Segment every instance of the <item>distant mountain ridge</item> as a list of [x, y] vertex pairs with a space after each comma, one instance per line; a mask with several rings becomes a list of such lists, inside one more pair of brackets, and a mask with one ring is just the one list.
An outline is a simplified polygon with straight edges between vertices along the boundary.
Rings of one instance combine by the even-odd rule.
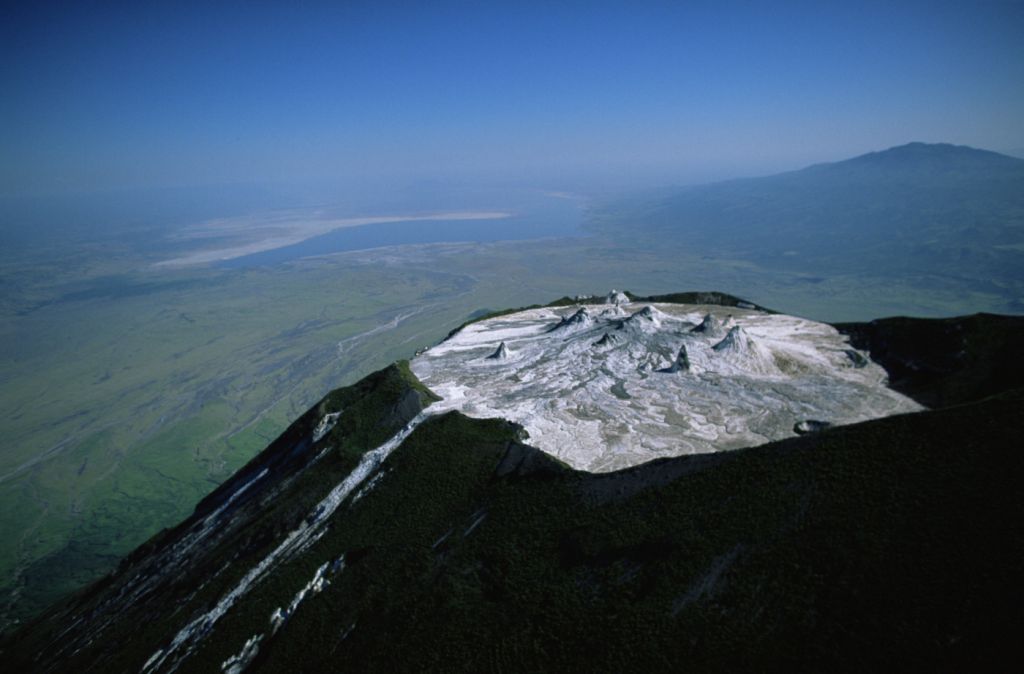
[[845, 160], [812, 165], [803, 170], [819, 170], [830, 166], [829, 170], [842, 170], [849, 167], [861, 165], [893, 169], [918, 170], [931, 167], [941, 171], [971, 167], [979, 169], [995, 166], [1015, 167], [1019, 169], [1024, 160], [997, 152], [960, 145], [941, 143], [910, 142], [906, 144], [864, 154]]
[[1024, 292], [1024, 160], [984, 150], [945, 144], [912, 143], [838, 162], [814, 165], [800, 170], [775, 175], [679, 188], [655, 195], [640, 195], [596, 207], [590, 225], [593, 230], [617, 238], [679, 248], [713, 258], [750, 260], [764, 267], [821, 275], [930, 276], [948, 279], [966, 290], [995, 288], [1013, 302]]

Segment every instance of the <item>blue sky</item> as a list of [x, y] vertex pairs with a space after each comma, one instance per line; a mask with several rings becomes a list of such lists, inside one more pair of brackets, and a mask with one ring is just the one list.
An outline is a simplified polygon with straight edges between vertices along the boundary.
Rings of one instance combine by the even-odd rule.
[[845, 157], [914, 140], [951, 142], [1001, 150], [1024, 148], [1024, 2], [910, 3], [553, 3], [447, 3], [27, 3], [6, 9], [0, 25], [0, 194], [7, 196], [245, 182], [412, 180], [430, 176], [557, 181], [571, 177], [628, 183], [677, 183], [768, 172]]

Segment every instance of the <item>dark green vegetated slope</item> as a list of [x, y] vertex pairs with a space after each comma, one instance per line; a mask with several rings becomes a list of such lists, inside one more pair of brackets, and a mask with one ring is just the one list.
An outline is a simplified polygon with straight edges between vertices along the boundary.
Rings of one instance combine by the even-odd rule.
[[[957, 406], [866, 422], [745, 450], [660, 460], [611, 474], [577, 473], [524, 443], [520, 427], [501, 420], [475, 420], [453, 412], [424, 421], [383, 464], [372, 489], [341, 504], [322, 537], [282, 563], [220, 619], [178, 672], [215, 672], [253, 636], [264, 636], [247, 672], [344, 671], [765, 671], [990, 670], [1021, 655], [1017, 635], [1023, 630], [1021, 561], [1024, 557], [1024, 455], [1018, 450], [1024, 426], [1022, 381], [973, 382], [974, 367], [928, 371], [932, 388], [961, 391]], [[5, 671], [135, 672], [194, 617], [207, 610], [295, 526], [366, 450], [391, 434], [432, 398], [405, 368], [397, 365], [327, 397], [238, 475], [245, 476], [272, 466], [274, 479], [249, 489], [223, 530], [179, 572], [168, 565], [168, 552], [191, 525], [189, 521], [136, 552], [113, 577], [44, 616], [3, 643]], [[925, 323], [941, 331], [952, 325], [991, 336], [971, 352], [974, 366], [992, 368], [1016, 323], [986, 316]], [[271, 637], [270, 614], [289, 603], [322, 566], [341, 559], [322, 592], [309, 594], [288, 621]], [[331, 436], [298, 453], [321, 415], [343, 411]], [[940, 360], [960, 352], [962, 342], [934, 340], [925, 353]], [[227, 485], [199, 506], [197, 517], [225, 502]], [[896, 320], [886, 343], [901, 342], [904, 324]], [[142, 595], [131, 594], [139, 575], [153, 581]], [[309, 460], [324, 447], [332, 447], [317, 463]]]
[[[908, 666], [941, 669], [997, 662], [1018, 649], [1013, 637], [1021, 628], [1019, 580], [1022, 458], [1019, 451], [1021, 394], [1013, 394], [948, 411], [887, 419], [717, 457], [671, 460], [689, 471], [667, 485], [641, 488], [622, 498], [615, 496], [616, 481], [657, 482], [664, 465], [641, 466], [626, 476], [588, 476], [542, 464], [529, 474], [497, 478], [496, 470], [515, 438], [507, 425], [450, 414], [422, 426], [392, 458], [388, 473], [373, 494], [335, 524], [322, 554], [346, 553], [349, 565], [320, 596], [310, 600], [263, 651], [256, 671], [325, 671], [333, 667], [363, 671], [609, 671], [686, 668], [700, 670], [815, 668], [850, 671]], [[215, 665], [265, 620], [261, 615], [194, 663]]]
[[[19, 671], [137, 671], [153, 651], [171, 638], [193, 613], [209, 608], [308, 516], [316, 504], [354, 468], [363, 453], [388, 439], [436, 397], [417, 381], [403, 361], [372, 374], [353, 385], [332, 392], [291, 425], [278, 439], [196, 506], [195, 514], [173, 529], [162, 531], [125, 558], [116, 571], [57, 605], [13, 634], [7, 635], [0, 646], [0, 659], [13, 659]], [[180, 545], [217, 509], [239, 493], [201, 545], [191, 546], [185, 555], [179, 554]], [[311, 439], [318, 420], [329, 413], [341, 413], [334, 428], [317, 443]], [[69, 624], [81, 618], [80, 629], [67, 631]]]
[[986, 314], [978, 314], [971, 316], [945, 319], [887, 318], [864, 323], [838, 324], [837, 328], [850, 337], [852, 346], [869, 351], [872, 359], [882, 365], [889, 374], [891, 387], [930, 407], [939, 407], [971, 401], [1020, 386], [1024, 379], [1024, 318]]

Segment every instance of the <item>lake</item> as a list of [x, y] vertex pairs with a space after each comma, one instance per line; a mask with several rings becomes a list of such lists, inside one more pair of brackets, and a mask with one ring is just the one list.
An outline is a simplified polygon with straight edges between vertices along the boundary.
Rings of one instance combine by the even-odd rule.
[[307, 257], [399, 245], [460, 242], [486, 242], [528, 240], [584, 236], [581, 226], [583, 208], [578, 200], [560, 197], [548, 197], [533, 201], [524, 209], [514, 212], [509, 218], [470, 220], [410, 220], [340, 228], [298, 243], [222, 261], [216, 264], [222, 268], [239, 268], [274, 265]]

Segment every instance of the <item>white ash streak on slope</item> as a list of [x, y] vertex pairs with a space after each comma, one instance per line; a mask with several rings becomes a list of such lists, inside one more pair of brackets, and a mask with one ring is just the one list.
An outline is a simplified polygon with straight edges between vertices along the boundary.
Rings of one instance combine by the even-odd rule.
[[[268, 474], [269, 469], [263, 469], [260, 473], [235, 490], [226, 501], [191, 528], [182, 538], [178, 540], [162, 558], [165, 562], [161, 565], [165, 573], [168, 569], [179, 567], [188, 559], [187, 554], [198, 543], [205, 540], [214, 529], [222, 513], [253, 485]], [[121, 589], [116, 600], [132, 605], [151, 590], [158, 580], [148, 574], [146, 568], [136, 573]], [[98, 619], [94, 632], [98, 634], [103, 632], [117, 616], [112, 614]]]
[[226, 674], [241, 674], [244, 670], [255, 658], [259, 651], [259, 645], [265, 636], [261, 634], [252, 637], [246, 641], [241, 651], [237, 654], [230, 657], [222, 663], [221, 669]]
[[275, 635], [294, 614], [310, 593], [319, 594], [330, 582], [328, 576], [334, 576], [345, 569], [344, 554], [335, 560], [324, 562], [316, 571], [312, 579], [296, 593], [289, 605], [283, 610], [279, 607], [272, 612], [270, 617], [271, 631], [271, 636]]
[[336, 424], [341, 415], [341, 411], [327, 414], [319, 421], [313, 432], [312, 441], [314, 444], [318, 442], [331, 431]]
[[[279, 562], [317, 533], [347, 496], [383, 463], [393, 450], [399, 446], [419, 424], [436, 412], [428, 408], [419, 414], [389, 440], [377, 448], [364, 454], [356, 468], [323, 499], [297, 529], [293, 530], [278, 546], [246, 574], [233, 589], [220, 599], [211, 610], [194, 619], [181, 629], [166, 648], [158, 650], [147, 662], [142, 671], [146, 673], [159, 671], [167, 664], [166, 671], [173, 672], [191, 652], [193, 645], [207, 635], [218, 620], [270, 570]], [[183, 646], [185, 651], [179, 654]]]
[[272, 612], [269, 620], [271, 627], [269, 636], [263, 633], [257, 634], [249, 638], [238, 653], [227, 658], [221, 665], [221, 670], [227, 674], [241, 674], [255, 658], [259, 651], [259, 645], [266, 639], [272, 639], [295, 613], [300, 605], [311, 595], [319, 594], [330, 582], [328, 575], [334, 576], [344, 570], [345, 564], [343, 555], [332, 561], [324, 562], [316, 571], [312, 579], [298, 591], [286, 609], [277, 608]]
[[176, 547], [174, 556], [178, 557], [191, 548], [198, 542], [206, 537], [212, 529], [220, 515], [233, 503], [254, 484], [269, 473], [269, 468], [264, 468], [259, 474], [234, 491], [226, 501], [203, 519], [197, 532], [186, 539]]

